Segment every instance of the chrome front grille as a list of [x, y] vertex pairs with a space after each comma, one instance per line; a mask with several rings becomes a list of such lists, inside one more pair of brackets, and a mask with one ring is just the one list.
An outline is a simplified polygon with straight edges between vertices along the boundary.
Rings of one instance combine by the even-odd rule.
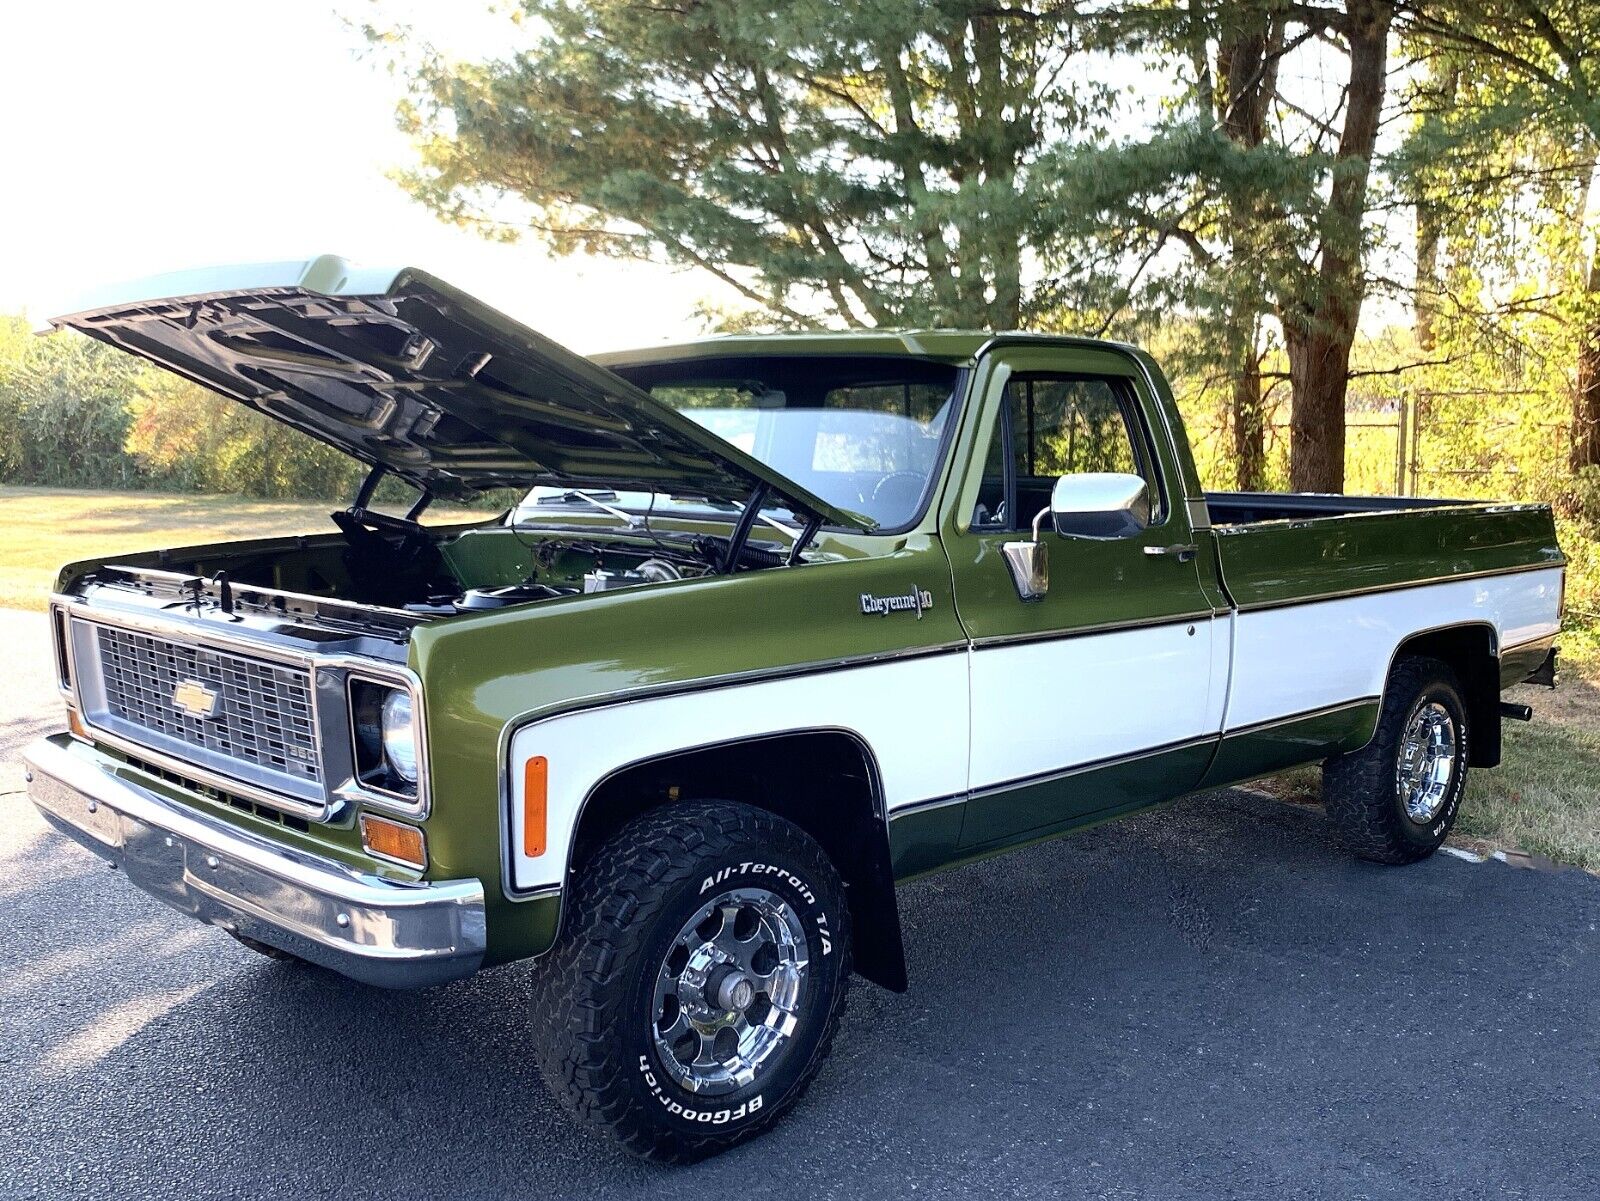
[[254, 654], [248, 647], [227, 648], [187, 635], [118, 622], [69, 616], [68, 626], [73, 692], [83, 718], [95, 736], [143, 758], [160, 757], [170, 769], [189, 770], [193, 780], [318, 819], [329, 812], [332, 791], [329, 780], [344, 780], [342, 762], [327, 762], [328, 723], [345, 720], [342, 711], [324, 713], [316, 699], [320, 672], [310, 660]]
[[92, 739], [135, 759], [140, 767], [260, 816], [264, 810], [316, 822], [334, 820], [353, 804], [415, 816], [427, 815], [428, 800], [422, 787], [415, 797], [375, 791], [360, 778], [350, 708], [353, 681], [409, 690], [415, 712], [421, 714], [421, 699], [414, 675], [395, 663], [292, 645], [278, 632], [248, 618], [229, 620], [95, 610], [65, 597], [55, 603], [64, 637], [67, 695]]
[[[107, 712], [117, 720], [226, 758], [305, 782], [320, 783], [322, 777], [309, 672], [303, 668], [170, 641], [137, 631], [101, 625], [96, 632]], [[195, 716], [179, 706], [174, 697], [187, 682], [197, 683], [216, 696], [210, 716]]]

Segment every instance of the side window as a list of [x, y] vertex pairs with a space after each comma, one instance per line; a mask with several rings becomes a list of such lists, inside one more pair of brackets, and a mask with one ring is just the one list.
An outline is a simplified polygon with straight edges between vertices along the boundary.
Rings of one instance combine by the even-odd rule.
[[972, 524], [975, 529], [1001, 530], [1015, 528], [1009, 523], [1011, 506], [1008, 502], [1011, 479], [1007, 467], [1011, 428], [1011, 413], [1009, 404], [1005, 403], [995, 422], [994, 433], [985, 456], [981, 481]]
[[1034, 515], [1049, 504], [1050, 493], [1059, 475], [1089, 472], [1121, 472], [1141, 475], [1149, 482], [1152, 498], [1160, 502], [1158, 482], [1126, 383], [1114, 379], [1085, 376], [1031, 374], [1014, 376], [1008, 382], [988, 452], [973, 518], [973, 528], [1016, 531], [1029, 528]]
[[1059, 475], [1084, 472], [1136, 472], [1134, 444], [1124, 411], [1109, 381], [1101, 379], [1066, 379], [1028, 378], [1010, 381], [1008, 403], [1020, 420], [1013, 426], [1025, 432], [1012, 449], [1019, 481], [1055, 480]]

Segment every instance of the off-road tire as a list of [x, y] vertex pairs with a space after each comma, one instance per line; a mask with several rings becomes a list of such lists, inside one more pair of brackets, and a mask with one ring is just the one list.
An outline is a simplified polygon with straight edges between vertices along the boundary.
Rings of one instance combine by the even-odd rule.
[[[1358, 856], [1379, 863], [1394, 865], [1413, 863], [1429, 856], [1445, 841], [1455, 821], [1465, 789], [1472, 731], [1458, 678], [1447, 664], [1427, 656], [1406, 656], [1397, 660], [1387, 680], [1375, 735], [1364, 749], [1329, 760], [1323, 767], [1323, 806], [1344, 844]], [[1441, 810], [1424, 825], [1412, 819], [1406, 811], [1396, 779], [1397, 762], [1408, 723], [1418, 708], [1436, 701], [1449, 713], [1456, 730], [1455, 767]]]
[[[850, 928], [843, 886], [826, 854], [809, 835], [787, 820], [744, 804], [708, 801], [680, 804], [647, 813], [623, 826], [577, 871], [562, 934], [535, 971], [540, 1071], [559, 1100], [583, 1122], [607, 1131], [633, 1153], [656, 1161], [684, 1163], [718, 1153], [769, 1128], [805, 1091], [828, 1053], [844, 1002], [850, 975]], [[652, 988], [681, 927], [716, 891], [753, 884], [782, 898], [801, 918], [809, 959], [793, 1042], [751, 1083], [721, 1096], [700, 1096], [680, 1086], [664, 1068], [654, 1041]]]

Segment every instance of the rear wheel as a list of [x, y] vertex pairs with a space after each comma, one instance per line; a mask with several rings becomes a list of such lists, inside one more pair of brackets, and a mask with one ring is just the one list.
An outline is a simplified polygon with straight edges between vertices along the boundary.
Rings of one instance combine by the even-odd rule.
[[1375, 738], [1362, 750], [1330, 760], [1324, 767], [1324, 807], [1344, 842], [1360, 857], [1387, 864], [1410, 863], [1431, 855], [1445, 840], [1456, 818], [1465, 787], [1469, 755], [1469, 720], [1457, 677], [1445, 663], [1425, 656], [1399, 658], [1387, 682]]
[[765, 1129], [797, 1100], [821, 1066], [836, 1027], [849, 977], [849, 928], [841, 881], [821, 848], [799, 828], [775, 815], [740, 804], [706, 801], [648, 813], [619, 830], [577, 874], [566, 931], [537, 973], [542, 1015], [541, 1070], [567, 1108], [617, 1137], [631, 1152], [679, 1163], [716, 1153]]

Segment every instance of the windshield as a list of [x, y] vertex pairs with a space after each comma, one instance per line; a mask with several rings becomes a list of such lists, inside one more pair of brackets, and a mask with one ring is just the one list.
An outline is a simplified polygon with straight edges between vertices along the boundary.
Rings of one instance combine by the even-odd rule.
[[[620, 373], [660, 400], [835, 507], [868, 517], [877, 531], [898, 531], [915, 524], [926, 508], [953, 416], [961, 370], [951, 365], [912, 359], [815, 356], [752, 356], [618, 369]], [[734, 512], [736, 507], [699, 499], [623, 491], [594, 493], [604, 504], [632, 512], [681, 515]], [[517, 520], [529, 520], [535, 507], [548, 513], [551, 507], [597, 509], [590, 499], [562, 488], [537, 488], [518, 509]], [[794, 524], [795, 516], [778, 505], [763, 512], [775, 520]]]

